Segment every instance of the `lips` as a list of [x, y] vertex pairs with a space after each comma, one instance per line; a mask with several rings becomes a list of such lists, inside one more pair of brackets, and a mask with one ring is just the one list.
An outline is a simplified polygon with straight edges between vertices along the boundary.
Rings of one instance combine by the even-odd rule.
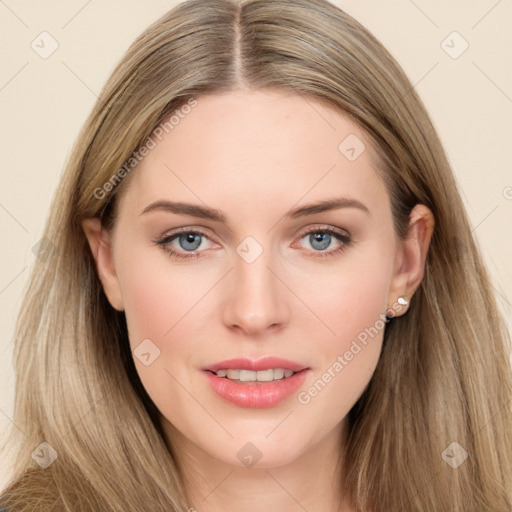
[[[296, 391], [304, 382], [310, 372], [310, 368], [299, 363], [276, 357], [268, 357], [255, 361], [241, 358], [223, 361], [201, 368], [212, 390], [223, 399], [239, 407], [250, 408], [266, 408], [275, 406], [282, 402]], [[220, 370], [248, 370], [256, 372], [273, 368], [279, 368], [294, 371], [293, 375], [282, 379], [269, 382], [242, 382], [217, 376], [216, 372]]]

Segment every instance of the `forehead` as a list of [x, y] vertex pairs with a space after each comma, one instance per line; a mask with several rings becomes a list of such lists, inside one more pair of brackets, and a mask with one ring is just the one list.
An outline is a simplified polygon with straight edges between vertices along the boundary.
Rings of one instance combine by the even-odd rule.
[[383, 209], [389, 208], [386, 190], [373, 167], [374, 153], [364, 132], [342, 112], [310, 96], [268, 89], [259, 91], [210, 94], [197, 97], [197, 105], [182, 112], [158, 136], [152, 135], [154, 146], [135, 169], [125, 199], [140, 212], [148, 202], [163, 199], [201, 202], [228, 212], [230, 204], [240, 214], [250, 215], [251, 205], [266, 206], [274, 211], [280, 204], [284, 210], [299, 202], [308, 202], [340, 195], [354, 196]]

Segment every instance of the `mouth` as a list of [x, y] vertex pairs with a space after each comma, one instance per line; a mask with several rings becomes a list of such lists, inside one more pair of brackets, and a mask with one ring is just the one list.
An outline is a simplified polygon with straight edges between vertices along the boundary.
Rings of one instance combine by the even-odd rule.
[[311, 369], [303, 365], [279, 358], [265, 358], [258, 361], [253, 361], [246, 359], [234, 359], [214, 364], [202, 369], [213, 391], [225, 401], [240, 407], [249, 408], [266, 408], [276, 406], [294, 393], [304, 382]]

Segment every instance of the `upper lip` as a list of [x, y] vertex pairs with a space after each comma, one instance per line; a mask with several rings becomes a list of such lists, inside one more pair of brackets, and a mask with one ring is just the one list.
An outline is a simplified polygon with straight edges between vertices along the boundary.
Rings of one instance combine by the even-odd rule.
[[274, 357], [265, 357], [255, 361], [245, 358], [237, 358], [223, 361], [209, 365], [201, 369], [215, 372], [222, 369], [240, 369], [257, 371], [276, 368], [289, 369], [295, 372], [300, 371], [308, 367], [302, 364], [282, 358]]

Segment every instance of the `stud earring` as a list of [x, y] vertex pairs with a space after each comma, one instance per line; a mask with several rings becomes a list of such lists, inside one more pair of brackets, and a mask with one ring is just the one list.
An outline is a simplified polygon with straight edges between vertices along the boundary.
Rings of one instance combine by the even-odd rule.
[[[406, 296], [402, 296], [397, 299], [397, 303], [402, 306], [408, 306], [409, 302], [405, 297]], [[392, 311], [390, 315], [389, 312], [391, 310], [388, 309], [387, 313], [386, 311], [386, 317], [387, 321], [391, 319], [395, 316], [395, 313], [393, 312]]]
[[403, 296], [401, 297], [399, 297], [397, 301], [398, 303], [398, 304], [407, 306], [408, 304], [408, 303], [407, 299]]

